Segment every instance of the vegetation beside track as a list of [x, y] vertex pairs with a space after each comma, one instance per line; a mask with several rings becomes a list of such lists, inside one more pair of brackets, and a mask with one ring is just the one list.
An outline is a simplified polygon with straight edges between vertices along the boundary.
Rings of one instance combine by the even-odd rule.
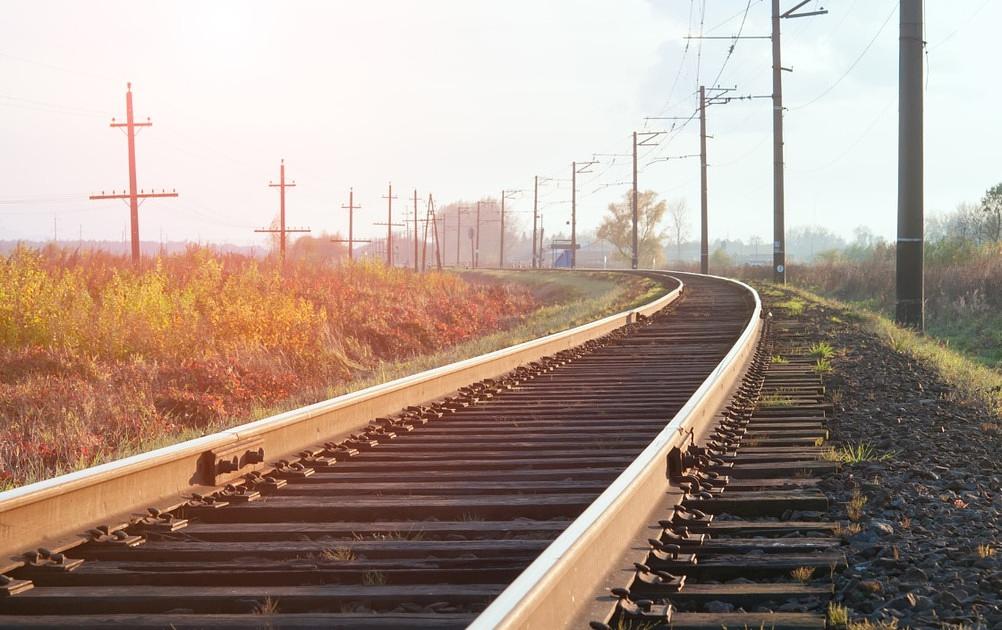
[[[789, 285], [783, 288], [787, 291], [783, 301], [776, 303], [777, 307], [782, 308], [795, 315], [803, 311], [804, 304], [812, 302], [846, 314], [847, 318], [894, 350], [905, 354], [933, 368], [952, 389], [951, 394], [956, 399], [983, 405], [997, 416], [1002, 418], [1002, 372], [985, 366], [970, 355], [952, 348], [948, 342], [898, 326], [882, 312], [873, 310], [859, 303], [842, 301], [825, 297], [797, 287]], [[773, 285], [762, 285], [761, 291], [777, 291]]]
[[53, 249], [38, 251], [19, 250], [0, 262], [0, 490], [169, 444], [505, 346], [592, 319], [647, 299], [656, 284], [646, 280], [563, 274], [416, 274], [371, 263], [332, 267], [291, 264], [282, 271], [270, 263], [197, 249], [151, 261], [138, 271], [120, 256]]

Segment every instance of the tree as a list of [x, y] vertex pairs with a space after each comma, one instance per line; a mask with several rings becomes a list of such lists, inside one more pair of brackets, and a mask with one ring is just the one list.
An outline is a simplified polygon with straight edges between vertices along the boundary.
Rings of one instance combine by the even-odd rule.
[[690, 225], [688, 208], [685, 199], [680, 199], [672, 202], [669, 214], [669, 229], [672, 239], [676, 246], [676, 252], [678, 260], [681, 261], [682, 257], [681, 252], [682, 244], [688, 239]]
[[[656, 193], [652, 191], [638, 192], [638, 260], [642, 263], [652, 259], [657, 266], [665, 262], [663, 242], [666, 238], [666, 233], [659, 228], [667, 209], [666, 201], [658, 201]], [[596, 233], [597, 237], [611, 243], [615, 248], [619, 258], [628, 261], [632, 260], [632, 192], [627, 192], [622, 202], [609, 204], [608, 213], [603, 219]]]
[[985, 194], [981, 202], [981, 210], [984, 215], [984, 223], [983, 228], [986, 234], [987, 239], [997, 242], [1002, 240], [1002, 182], [989, 189]]

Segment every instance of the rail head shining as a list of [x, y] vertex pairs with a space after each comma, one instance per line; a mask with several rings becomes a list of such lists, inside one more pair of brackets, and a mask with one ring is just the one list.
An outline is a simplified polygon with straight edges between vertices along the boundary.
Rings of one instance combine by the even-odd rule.
[[710, 421], [742, 374], [755, 348], [760, 333], [762, 309], [759, 295], [753, 288], [739, 281], [715, 276], [705, 276], [731, 282], [747, 290], [754, 299], [754, 308], [749, 320], [735, 344], [674, 417], [640, 454], [536, 559], [469, 626], [470, 630], [525, 628], [553, 629], [567, 626], [577, 612], [589, 604], [608, 565], [618, 556], [613, 555], [633, 530], [626, 527], [641, 527], [649, 510], [636, 504], [663, 494], [666, 487], [666, 459], [669, 449], [683, 445], [688, 438], [688, 430]]
[[[193, 475], [204, 453], [252, 440], [263, 448], [266, 462], [273, 462], [329, 440], [338, 439], [365, 426], [373, 418], [393, 414], [410, 405], [423, 404], [451, 394], [469, 383], [502, 375], [515, 367], [588, 341], [667, 306], [681, 295], [684, 286], [675, 278], [659, 272], [625, 272], [679, 282], [678, 286], [648, 303], [567, 330], [330, 399], [185, 442], [64, 475], [0, 493], [0, 574], [22, 565], [21, 553], [42, 546], [58, 551], [79, 544], [83, 533], [96, 525], [128, 522], [130, 516], [149, 507], [170, 507], [179, 503], [182, 494], [210, 492], [218, 488], [199, 484]], [[258, 469], [270, 468], [262, 462]]]

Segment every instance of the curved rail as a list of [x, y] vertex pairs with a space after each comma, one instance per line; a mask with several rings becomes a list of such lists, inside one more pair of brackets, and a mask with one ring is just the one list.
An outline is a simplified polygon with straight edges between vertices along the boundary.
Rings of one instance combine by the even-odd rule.
[[667, 487], [666, 460], [671, 449], [682, 446], [689, 438], [689, 431], [701, 432], [739, 381], [754, 351], [761, 329], [761, 302], [756, 290], [738, 281], [720, 278], [741, 286], [754, 296], [755, 306], [750, 320], [736, 343], [683, 407], [633, 463], [496, 598], [469, 627], [475, 630], [486, 630], [496, 628], [562, 628], [583, 608], [590, 604], [589, 596], [598, 590], [607, 571], [610, 558], [619, 557], [632, 540], [628, 534], [644, 523], [651, 508], [661, 500]]
[[[684, 287], [678, 279], [663, 272], [630, 272], [678, 284], [674, 289], [644, 305], [561, 332], [382, 384], [196, 439], [0, 493], [0, 574], [22, 566], [21, 552], [42, 546], [59, 552], [84, 542], [82, 532], [99, 525], [122, 526], [136, 513], [152, 507], [168, 510], [182, 503], [181, 493], [211, 493], [228, 480], [252, 471], [272, 468], [263, 462], [273, 462], [321, 442], [340, 438], [365, 426], [372, 418], [392, 414], [410, 405], [417, 405], [447, 396], [471, 382], [497, 377], [518, 366], [581, 344], [661, 309], [679, 298]], [[232, 456], [238, 459], [237, 467], [221, 478], [213, 473], [215, 459]]]

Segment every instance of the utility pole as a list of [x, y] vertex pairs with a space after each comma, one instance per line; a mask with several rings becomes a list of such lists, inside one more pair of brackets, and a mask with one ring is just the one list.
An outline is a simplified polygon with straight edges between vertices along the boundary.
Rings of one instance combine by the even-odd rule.
[[923, 135], [924, 109], [922, 85], [923, 73], [923, 0], [900, 0], [899, 73], [899, 115], [898, 204], [896, 261], [896, 323], [922, 331], [924, 327], [924, 142]]
[[502, 190], [501, 196], [500, 213], [499, 254], [499, 263], [498, 267], [503, 270], [504, 266], [504, 245], [505, 223], [505, 209], [506, 191]]
[[386, 261], [387, 267], [392, 267], [393, 263], [392, 252], [392, 227], [406, 227], [406, 224], [394, 224], [392, 221], [392, 200], [398, 198], [392, 195], [392, 184], [388, 185], [388, 195], [382, 197], [388, 200], [388, 214], [386, 223], [375, 223], [372, 225], [380, 226], [384, 225], [387, 226], [386, 251]]
[[463, 217], [462, 215], [470, 213], [470, 209], [465, 206], [456, 206], [456, 268], [459, 268], [461, 256], [461, 249], [463, 241]]
[[533, 208], [532, 259], [532, 263], [531, 265], [533, 269], [537, 268], [537, 234], [538, 212], [538, 176], [534, 176], [533, 203]]
[[633, 131], [632, 179], [632, 196], [631, 200], [632, 220], [632, 247], [631, 268], [635, 270], [638, 269], [638, 257], [639, 253], [638, 246], [638, 172], [637, 168], [638, 152], [637, 132]]
[[286, 257], [286, 245], [288, 233], [305, 233], [310, 232], [310, 228], [287, 228], [286, 221], [285, 188], [296, 187], [295, 182], [287, 183], [285, 179], [285, 173], [284, 158], [280, 162], [280, 177], [278, 185], [269, 181], [269, 187], [278, 187], [280, 191], [280, 220], [278, 229], [270, 228], [261, 228], [253, 230], [257, 233], [278, 233], [280, 240], [280, 261], [284, 264]]
[[785, 284], [786, 280], [784, 162], [783, 129], [782, 71], [793, 71], [781, 66], [781, 34], [780, 19], [805, 17], [826, 14], [824, 9], [802, 13], [795, 12], [811, 0], [803, 0], [784, 13], [780, 13], [780, 0], [772, 0], [772, 32], [771, 36], [773, 65], [773, 115], [774, 209], [773, 276], [776, 283]]
[[481, 201], [478, 200], [476, 206], [476, 226], [475, 241], [473, 245], [474, 252], [473, 255], [473, 267], [474, 269], [478, 268], [479, 261], [480, 239], [479, 240], [481, 221]]
[[343, 205], [340, 208], [349, 210], [349, 227], [347, 239], [331, 239], [331, 242], [342, 243], [347, 243], [348, 249], [348, 255], [349, 261], [353, 261], [353, 251], [355, 243], [367, 243], [371, 240], [355, 240], [353, 233], [353, 218], [354, 210], [361, 209], [361, 206], [356, 206], [353, 202], [353, 188], [349, 188], [349, 203], [347, 206]]
[[700, 135], [700, 152], [701, 162], [700, 167], [701, 189], [700, 261], [700, 272], [708, 275], [708, 201], [707, 178], [706, 113], [705, 87], [700, 85], [699, 89]]
[[413, 198], [414, 227], [413, 238], [414, 269], [415, 273], [419, 271], [418, 260], [418, 201], [418, 194], [417, 189], [414, 189]]
[[131, 257], [134, 264], [138, 264], [140, 260], [140, 245], [138, 209], [141, 201], [149, 198], [172, 197], [178, 197], [176, 190], [168, 193], [162, 190], [159, 194], [154, 191], [147, 193], [142, 190], [137, 190], [137, 179], [135, 149], [136, 127], [151, 127], [152, 123], [148, 116], [146, 122], [135, 123], [134, 117], [131, 82], [127, 84], [126, 105], [126, 123], [117, 123], [113, 117], [110, 127], [125, 128], [128, 142], [129, 188], [128, 192], [106, 194], [92, 195], [88, 198], [92, 200], [115, 199], [128, 199], [130, 208]]
[[577, 248], [576, 231], [576, 174], [582, 174], [589, 173], [589, 167], [599, 162], [592, 160], [583, 163], [572, 162], [572, 168], [571, 189], [572, 193], [571, 200], [571, 212], [570, 267], [573, 270], [576, 266], [576, 252]]

